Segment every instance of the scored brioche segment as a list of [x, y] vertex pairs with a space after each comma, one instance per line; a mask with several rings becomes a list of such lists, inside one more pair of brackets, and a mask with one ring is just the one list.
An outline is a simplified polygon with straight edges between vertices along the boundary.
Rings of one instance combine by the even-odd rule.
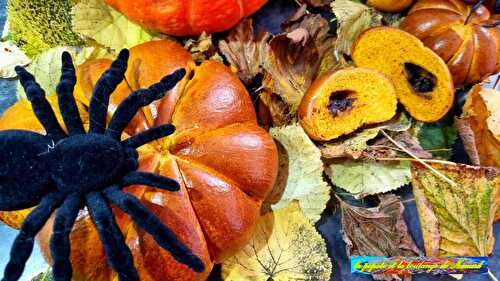
[[[420, 121], [427, 122], [432, 122], [440, 119], [447, 113], [452, 105], [454, 98], [454, 84], [449, 70], [445, 62], [436, 54], [430, 49], [424, 46], [422, 42], [416, 37], [404, 31], [398, 29], [387, 27], [377, 27], [368, 30], [362, 33], [354, 45], [352, 58], [357, 66], [371, 68], [381, 72], [391, 79], [395, 87], [397, 96], [399, 100], [405, 107], [412, 117]], [[432, 74], [436, 79], [434, 87], [431, 91], [424, 93], [417, 93], [408, 80], [405, 69], [405, 63], [408, 63], [419, 66]]]
[[[379, 123], [389, 120], [395, 115], [397, 107], [397, 101], [394, 87], [389, 79], [382, 74], [372, 69], [358, 68], [345, 68], [328, 73], [316, 80], [306, 93], [299, 108], [299, 115], [300, 123], [310, 137], [316, 140], [323, 141], [331, 140], [354, 131], [364, 125]], [[330, 98], [344, 94], [348, 93], [345, 98], [352, 99], [352, 105], [345, 110], [333, 115], [329, 108]]]
[[386, 12], [390, 12], [395, 13], [400, 12], [408, 8], [413, 2], [413, 0], [367, 0], [366, 4], [378, 10]]

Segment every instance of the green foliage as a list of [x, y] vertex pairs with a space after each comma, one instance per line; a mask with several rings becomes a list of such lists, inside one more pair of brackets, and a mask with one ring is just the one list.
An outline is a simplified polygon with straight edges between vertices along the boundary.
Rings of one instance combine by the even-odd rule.
[[359, 197], [376, 194], [385, 193], [396, 189], [410, 182], [411, 178], [411, 164], [407, 161], [384, 162], [368, 161], [358, 161], [347, 160], [334, 163], [328, 166], [326, 173], [331, 179], [333, 184]]
[[66, 1], [60, 0], [8, 0], [8, 6], [9, 30], [14, 40], [20, 48], [24, 50], [28, 56], [33, 57], [51, 48], [58, 46], [78, 46], [84, 43], [75, 32], [71, 29], [71, 8], [75, 0]]
[[449, 159], [452, 155], [452, 149], [453, 145], [457, 139], [457, 130], [452, 126], [445, 125], [438, 123], [430, 123], [422, 126], [418, 133], [418, 138], [419, 142], [424, 149], [432, 153], [434, 157], [439, 158], [445, 159]]

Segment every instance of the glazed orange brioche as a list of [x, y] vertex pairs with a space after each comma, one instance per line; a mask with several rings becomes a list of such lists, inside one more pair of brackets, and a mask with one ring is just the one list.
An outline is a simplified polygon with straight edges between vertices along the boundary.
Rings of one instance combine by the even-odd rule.
[[307, 91], [299, 107], [299, 119], [302, 126], [311, 138], [320, 141], [327, 141], [352, 132], [364, 125], [378, 123], [389, 120], [396, 114], [397, 102], [395, 90], [391, 81], [382, 74], [372, 69], [358, 68], [346, 68], [327, 73], [316, 80]]
[[400, 12], [408, 8], [413, 2], [413, 0], [366, 0], [366, 4], [377, 9], [381, 11], [395, 13]]
[[402, 30], [388, 27], [377, 27], [368, 30], [361, 34], [354, 45], [352, 58], [357, 66], [375, 69], [381, 72], [391, 79], [396, 90], [398, 100], [403, 104], [412, 117], [420, 121], [431, 122], [438, 120], [448, 112], [454, 100], [454, 87], [452, 78], [447, 66], [443, 60], [429, 48], [425, 47], [418, 38]]
[[468, 5], [458, 0], [419, 0], [414, 5], [401, 25], [402, 29], [418, 37], [424, 44], [435, 52], [447, 63], [456, 85], [473, 84], [482, 81], [499, 70], [500, 54], [498, 49], [500, 44], [500, 29], [498, 17], [491, 14], [485, 6], [480, 5], [474, 9], [472, 4]]
[[[259, 127], [252, 101], [244, 86], [228, 67], [214, 61], [206, 61], [197, 66], [188, 52], [175, 41], [161, 40], [145, 43], [131, 48], [126, 80], [121, 83], [111, 97], [108, 117], [126, 97], [136, 90], [148, 87], [166, 75], [181, 67], [190, 73], [161, 99], [141, 109], [126, 129], [127, 134], [132, 136], [150, 128], [169, 123], [175, 125], [177, 131], [169, 136], [139, 147], [139, 170], [158, 174], [176, 180], [181, 187], [177, 193], [141, 185], [128, 186], [124, 190], [133, 195], [145, 206], [204, 262], [205, 272], [197, 273], [175, 260], [171, 254], [160, 247], [153, 237], [139, 227], [130, 217], [120, 210], [114, 210], [118, 225], [123, 233], [125, 242], [130, 249], [141, 281], [205, 281], [215, 263], [220, 263], [244, 247], [252, 237], [260, 215], [260, 208], [267, 195], [273, 188], [278, 169], [278, 154], [274, 141], [267, 131]], [[119, 279], [106, 261], [106, 256], [93, 221], [86, 210], [81, 210], [71, 233], [71, 262], [73, 266], [73, 281], [114, 281]], [[111, 64], [111, 60], [89, 60], [77, 68], [77, 84], [75, 88], [75, 95], [82, 119], [86, 124], [89, 120], [88, 109], [89, 101], [98, 79]], [[19, 101], [5, 112], [0, 119], [0, 129], [27, 129], [44, 134], [43, 128], [27, 101]], [[52, 217], [39, 234], [38, 241], [42, 252], [50, 264], [52, 259], [49, 248], [54, 222]], [[0, 213], [0, 220], [8, 221], [11, 226], [19, 226], [26, 212]], [[61, 123], [55, 95], [49, 98]]]

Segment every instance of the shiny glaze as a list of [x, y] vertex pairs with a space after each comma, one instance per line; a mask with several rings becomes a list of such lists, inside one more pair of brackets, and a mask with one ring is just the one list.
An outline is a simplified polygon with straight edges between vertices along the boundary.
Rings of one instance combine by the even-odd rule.
[[[134, 256], [135, 263], [142, 281], [173, 280], [205, 280], [210, 272], [214, 263], [218, 263], [245, 245], [252, 234], [259, 216], [261, 203], [273, 187], [277, 172], [277, 151], [273, 140], [266, 131], [258, 127], [254, 110], [249, 96], [241, 82], [222, 64], [208, 61], [197, 67], [187, 52], [179, 45], [170, 41], [154, 41], [132, 48], [126, 79], [112, 96], [109, 109], [111, 113], [120, 101], [134, 90], [148, 86], [179, 67], [185, 67], [192, 76], [188, 75], [163, 99], [138, 113], [125, 132], [131, 135], [156, 125], [172, 122], [178, 128], [174, 135], [139, 148], [140, 170], [155, 172], [177, 180], [181, 186], [180, 192], [169, 192], [142, 186], [132, 186], [125, 189], [135, 195], [167, 225], [175, 232], [177, 236], [203, 260], [207, 270], [199, 275], [173, 259], [167, 251], [162, 250], [150, 236], [146, 234], [118, 209], [114, 210], [119, 225]], [[114, 280], [115, 276], [106, 263], [104, 253], [93, 224], [86, 210], [82, 210], [72, 233], [72, 259], [75, 281], [92, 280]], [[95, 82], [111, 63], [107, 60], [89, 61], [78, 68], [78, 83], [74, 91], [82, 112], [82, 119], [89, 121], [85, 111]], [[6, 112], [0, 120], [0, 130], [14, 127], [43, 131], [30, 110], [22, 103], [18, 103]], [[48, 243], [52, 226], [51, 220], [40, 233], [39, 240], [43, 252], [50, 261]], [[19, 114], [23, 114], [22, 122], [18, 122]]]
[[136, 0], [132, 1], [122, 0], [106, 0], [107, 3], [134, 21], [148, 28], [160, 31], [167, 34], [179, 36], [194, 35], [199, 35], [204, 31], [211, 33], [223, 31], [229, 29], [235, 25], [243, 18], [252, 14], [268, 1], [266, 0], [185, 0], [181, 1], [177, 0]]
[[499, 50], [500, 40], [499, 27], [493, 28], [486, 28], [482, 26], [493, 21], [487, 8], [482, 5], [471, 17], [466, 25], [465, 21], [471, 10], [471, 6], [459, 0], [419, 0], [410, 11], [401, 28], [422, 40], [426, 46], [432, 49], [446, 61], [453, 76], [456, 86], [474, 83], [482, 80], [500, 69], [500, 54]]

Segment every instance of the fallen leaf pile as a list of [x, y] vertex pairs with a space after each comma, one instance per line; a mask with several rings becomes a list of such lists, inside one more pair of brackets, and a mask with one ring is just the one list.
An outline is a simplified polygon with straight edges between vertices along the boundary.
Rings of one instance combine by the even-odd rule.
[[[392, 120], [362, 127], [352, 133], [327, 141], [313, 141], [299, 123], [299, 106], [313, 82], [338, 69], [356, 66], [351, 58], [353, 47], [360, 34], [373, 27], [388, 26], [398, 28], [408, 13], [383, 13], [359, 0], [298, 0], [287, 3], [296, 9], [281, 25], [281, 31], [274, 34], [262, 27], [262, 14], [257, 13], [226, 32], [178, 38], [145, 29], [110, 7], [102, 0], [81, 0], [56, 2], [10, 0], [9, 5], [10, 29], [0, 43], [0, 78], [15, 79], [14, 65], [26, 65], [49, 95], [53, 94], [60, 75], [60, 56], [63, 51], [70, 51], [77, 66], [90, 59], [114, 57], [119, 50], [149, 41], [168, 37], [181, 43], [192, 55], [197, 64], [207, 60], [217, 60], [229, 66], [245, 85], [254, 103], [260, 125], [268, 130], [274, 138], [280, 153], [279, 175], [274, 189], [266, 200], [261, 212], [262, 216], [250, 244], [222, 264], [222, 278], [227, 281], [246, 280], [267, 281], [310, 280], [327, 281], [337, 273], [332, 270], [335, 258], [342, 255], [328, 250], [326, 240], [315, 228], [334, 212], [341, 212], [340, 226], [348, 255], [405, 256], [433, 256], [454, 255], [477, 256], [499, 255], [492, 252], [494, 244], [493, 224], [500, 219], [500, 93], [495, 89], [487, 89], [484, 82], [456, 90], [469, 93], [463, 106], [459, 104], [438, 122], [423, 123], [413, 119], [401, 106]], [[403, 217], [405, 206], [397, 193], [403, 186], [410, 186], [418, 212], [425, 249], [418, 249]], [[53, 4], [54, 18], [47, 23], [45, 7], [38, 15], [33, 10], [36, 5], [43, 7]], [[411, 276], [375, 275], [376, 280], [410, 280]], [[469, 159], [461, 159], [460, 150], [465, 150]], [[18, 98], [25, 98], [23, 91], [18, 87]], [[471, 166], [455, 163], [470, 160]], [[366, 202], [378, 202], [375, 207]], [[48, 23], [56, 27], [50, 30]]]
[[[404, 220], [403, 215], [404, 207], [398, 196], [391, 194], [380, 196], [380, 205], [374, 208], [364, 208], [352, 206], [340, 200], [340, 205], [342, 212], [343, 238], [347, 245], [347, 252], [349, 256], [414, 256], [423, 255], [417, 247], [408, 231], [408, 228]], [[402, 280], [397, 276], [393, 276], [375, 275], [373, 279], [380, 280]]]
[[332, 273], [332, 267], [327, 254], [325, 243], [321, 236], [303, 213], [298, 203], [294, 202], [283, 209], [266, 214], [261, 218], [251, 241], [243, 250], [223, 263], [222, 268], [222, 275], [225, 280], [253, 280], [257, 281], [280, 280], [329, 280]]
[[455, 255], [466, 256], [488, 256], [492, 252], [494, 240], [492, 226], [499, 209], [500, 187], [500, 176], [499, 171], [493, 168], [484, 168], [462, 165], [451, 165], [433, 164], [434, 168], [440, 171], [457, 184], [452, 186], [421, 165], [413, 165], [413, 190], [420, 218], [422, 222], [422, 230], [425, 243], [426, 254], [430, 256], [451, 256]]

